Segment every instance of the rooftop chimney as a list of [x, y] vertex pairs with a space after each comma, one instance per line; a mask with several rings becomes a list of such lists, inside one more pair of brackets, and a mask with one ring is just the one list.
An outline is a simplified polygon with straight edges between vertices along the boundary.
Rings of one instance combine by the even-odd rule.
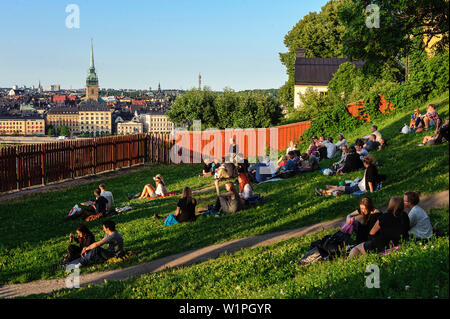
[[300, 48], [296, 50], [296, 57], [299, 58], [305, 58], [305, 55], [306, 49]]

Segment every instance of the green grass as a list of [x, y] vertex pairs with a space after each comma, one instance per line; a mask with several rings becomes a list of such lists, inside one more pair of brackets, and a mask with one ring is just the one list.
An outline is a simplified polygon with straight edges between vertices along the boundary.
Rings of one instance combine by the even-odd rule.
[[[243, 250], [231, 255], [223, 255], [217, 259], [186, 267], [181, 267], [126, 280], [121, 282], [115, 281], [100, 285], [75, 289], [67, 289], [48, 294], [30, 296], [30, 298], [149, 298], [169, 299], [174, 298], [225, 298], [355, 298], [448, 298], [449, 280], [449, 249], [448, 224], [440, 228], [440, 232], [447, 232], [446, 237], [434, 238], [425, 244], [409, 242], [398, 251], [386, 256], [372, 254], [350, 260], [343, 258], [315, 264], [307, 268], [298, 266], [297, 262], [309, 249], [309, 243], [337, 230], [331, 230], [282, 242], [270, 246]], [[366, 267], [370, 264], [376, 264], [380, 270], [380, 289], [368, 289], [365, 285]], [[433, 209], [430, 214], [432, 222], [443, 219], [448, 222], [448, 208]]]
[[[175, 209], [178, 197], [129, 203], [125, 195], [137, 192], [157, 173], [164, 175], [169, 191], [180, 192], [184, 186], [191, 186], [194, 190], [214, 185], [212, 179], [197, 177], [202, 165], [172, 165], [154, 167], [126, 176], [110, 179], [104, 182], [114, 194], [117, 206], [132, 205], [135, 210], [112, 217], [124, 238], [126, 249], [143, 251], [139, 254], [120, 264], [103, 264], [84, 268], [83, 273], [120, 268], [152, 260], [172, 254], [244, 237], [300, 227], [346, 215], [355, 209], [360, 198], [348, 196], [319, 198], [314, 196], [314, 187], [337, 183], [341, 177], [326, 177], [317, 172], [305, 174], [279, 182], [259, 185], [254, 189], [266, 197], [267, 203], [261, 207], [249, 209], [219, 218], [209, 217], [200, 219], [194, 223], [164, 227], [162, 221], [156, 221], [152, 217], [155, 212], [165, 217]], [[73, 205], [91, 198], [93, 188], [102, 181], [91, 184], [34, 196], [25, 200], [0, 204], [0, 284], [26, 282], [39, 279], [60, 278], [65, 276], [64, 270], [54, 271], [50, 266], [60, 260], [68, 244], [68, 234], [74, 230], [80, 221], [61, 223], [62, 219]], [[377, 206], [385, 206], [391, 196], [397, 196], [408, 190], [421, 190], [423, 194], [432, 194], [449, 188], [448, 144], [417, 148], [426, 133], [403, 135], [397, 132], [408, 121], [412, 110], [397, 113], [376, 122], [381, 132], [389, 141], [389, 147], [373, 154], [383, 165], [379, 171], [389, 177], [382, 191], [370, 195]], [[200, 206], [204, 207], [215, 202], [215, 192], [211, 191], [196, 196]], [[368, 134], [371, 123], [353, 132], [344, 132], [348, 140], [352, 142], [358, 137]], [[448, 96], [435, 101], [442, 116], [448, 117]], [[98, 240], [103, 236], [100, 220], [88, 224]], [[347, 174], [345, 180], [361, 176], [363, 171]], [[329, 165], [331, 160], [321, 162], [321, 168]]]

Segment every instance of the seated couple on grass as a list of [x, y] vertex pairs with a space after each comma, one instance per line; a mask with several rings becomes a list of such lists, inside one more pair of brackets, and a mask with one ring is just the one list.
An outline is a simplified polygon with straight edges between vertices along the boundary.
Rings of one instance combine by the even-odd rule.
[[89, 218], [94, 216], [98, 218], [109, 216], [113, 212], [114, 200], [113, 194], [109, 191], [106, 190], [106, 186], [102, 183], [98, 188], [93, 191], [95, 198], [96, 199], [86, 202], [80, 204], [84, 207], [80, 210], [66, 217], [65, 220], [73, 220], [81, 217], [84, 219]]
[[[386, 213], [382, 213], [375, 208], [370, 198], [364, 197], [360, 202], [360, 208], [347, 216], [346, 224], [353, 225], [356, 233], [356, 241], [357, 245], [353, 247], [349, 254], [349, 258], [353, 257], [359, 254], [364, 255], [367, 251], [382, 252], [394, 246], [398, 246], [401, 240], [407, 240], [411, 238], [419, 240], [428, 240], [433, 234], [433, 229], [428, 216], [424, 210], [418, 205], [420, 200], [420, 192], [413, 191], [409, 191], [405, 193], [403, 198], [395, 197], [391, 197]], [[409, 215], [405, 211], [405, 207], [410, 210]], [[361, 217], [360, 221], [355, 220], [356, 217]]]
[[[105, 237], [96, 243], [93, 235], [86, 226], [80, 225], [77, 229], [77, 233], [78, 237], [74, 237], [71, 233], [69, 239], [77, 241], [80, 245], [79, 247], [72, 245], [68, 247], [69, 253], [68, 260], [71, 259], [68, 263], [62, 266], [67, 266], [72, 265], [76, 268], [86, 266], [90, 263], [100, 263], [114, 257], [119, 258], [123, 255], [123, 239], [121, 234], [116, 229], [116, 224], [110, 220], [103, 221], [103, 229], [105, 233]], [[101, 246], [105, 245], [108, 244], [108, 248], [104, 250]]]
[[436, 105], [430, 103], [427, 107], [427, 112], [425, 115], [421, 115], [419, 110], [417, 107], [414, 111], [414, 114], [412, 114], [411, 119], [410, 128], [416, 132], [420, 132], [424, 130], [428, 130], [434, 127], [436, 128], [435, 135], [437, 135], [440, 127], [442, 123], [438, 113], [436, 110]]
[[326, 191], [316, 187], [316, 195], [320, 196], [329, 195], [339, 195], [343, 193], [348, 194], [352, 194], [358, 192], [364, 193], [368, 192], [372, 193], [376, 191], [379, 185], [385, 178], [385, 176], [378, 173], [378, 169], [376, 165], [376, 161], [372, 154], [363, 159], [363, 164], [365, 168], [364, 176], [362, 180], [358, 183], [354, 185], [340, 186], [326, 185]]

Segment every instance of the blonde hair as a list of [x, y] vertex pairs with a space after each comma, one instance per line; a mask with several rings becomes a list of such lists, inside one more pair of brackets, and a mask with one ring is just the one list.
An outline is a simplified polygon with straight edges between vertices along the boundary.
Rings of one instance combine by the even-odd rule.
[[194, 201], [192, 197], [192, 189], [189, 187], [184, 187], [182, 193], [182, 198], [186, 198], [186, 202], [187, 202], [191, 201], [190, 202], [194, 203]]
[[402, 198], [398, 197], [392, 197], [389, 202], [387, 211], [392, 212], [392, 213], [395, 217], [399, 217], [402, 212], [404, 212], [404, 202]]

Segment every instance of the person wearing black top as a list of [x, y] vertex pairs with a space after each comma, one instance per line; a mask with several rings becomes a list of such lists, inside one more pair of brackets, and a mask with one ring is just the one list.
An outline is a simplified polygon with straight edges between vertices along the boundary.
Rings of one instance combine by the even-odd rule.
[[61, 264], [65, 264], [74, 260], [81, 257], [81, 253], [83, 248], [88, 246], [95, 242], [95, 237], [86, 225], [81, 224], [77, 227], [76, 232], [77, 236], [75, 238], [74, 234], [70, 233], [69, 237], [71, 243], [74, 242], [78, 243], [78, 245], [70, 244], [68, 247], [68, 252], [61, 263]]
[[[356, 240], [357, 244], [367, 241], [369, 239], [369, 233], [381, 215], [380, 211], [374, 207], [372, 200], [368, 197], [363, 197], [360, 202], [359, 209], [346, 216], [346, 223], [349, 224], [352, 222], [352, 218], [355, 218], [353, 223], [356, 236]], [[355, 219], [361, 217], [359, 221]], [[375, 238], [372, 235], [370, 238]]]
[[74, 214], [65, 218], [65, 220], [75, 219], [80, 217], [85, 218], [92, 215], [102, 214], [102, 218], [103, 217], [107, 216], [108, 212], [107, 211], [108, 200], [104, 197], [100, 195], [102, 191], [98, 188], [94, 189], [94, 194], [96, 198], [93, 204], [88, 206], [87, 206], [77, 213]]
[[204, 165], [202, 171], [202, 172], [199, 176], [207, 177], [212, 175], [212, 162], [211, 164], [208, 158], [205, 158], [204, 161]]
[[342, 186], [326, 185], [326, 191], [319, 188], [315, 188], [316, 195], [320, 196], [327, 195], [332, 195], [336, 192], [344, 193], [348, 194], [352, 194], [356, 192], [368, 192], [372, 193], [376, 191], [379, 183], [386, 176], [379, 175], [378, 170], [376, 166], [376, 162], [375, 158], [371, 154], [362, 160], [365, 168], [366, 168], [363, 179], [357, 184], [348, 186]]
[[404, 203], [402, 198], [398, 197], [392, 197], [388, 206], [387, 212], [381, 215], [378, 220], [370, 231], [369, 236], [378, 235], [374, 238], [373, 238], [356, 246], [350, 251], [349, 258], [360, 254], [364, 255], [368, 251], [381, 252], [393, 246], [398, 246], [401, 240], [408, 240], [409, 222], [408, 216], [404, 210]]
[[343, 167], [337, 170], [337, 173], [344, 174], [344, 173], [348, 173], [364, 168], [363, 161], [362, 162], [358, 153], [357, 155], [356, 148], [353, 146], [349, 148], [349, 151], [345, 160], [345, 163]]
[[197, 202], [196, 201], [192, 196], [192, 192], [191, 188], [187, 187], [183, 188], [182, 197], [178, 202], [177, 207], [175, 214], [176, 219], [179, 223], [195, 221], [196, 219], [195, 210]]

